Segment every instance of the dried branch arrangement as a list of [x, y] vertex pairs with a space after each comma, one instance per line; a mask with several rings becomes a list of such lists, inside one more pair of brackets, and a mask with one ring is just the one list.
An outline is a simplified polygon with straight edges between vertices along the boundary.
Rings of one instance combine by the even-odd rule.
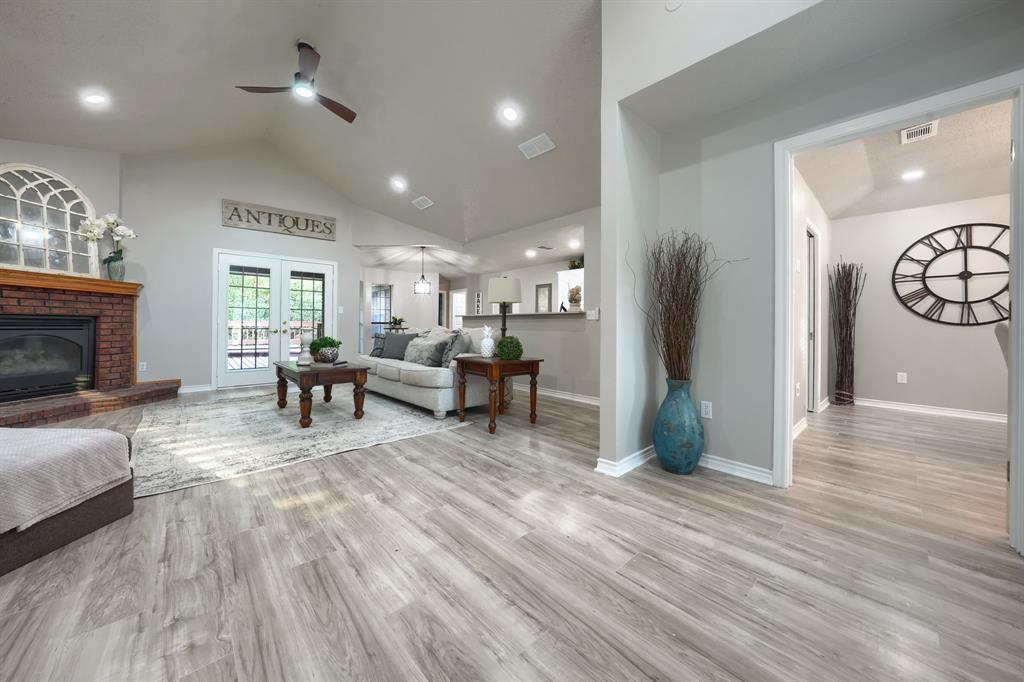
[[845, 262], [841, 259], [838, 263], [829, 267], [828, 272], [832, 332], [836, 357], [836, 375], [832, 403], [838, 405], [849, 405], [854, 403], [854, 363], [856, 312], [867, 279], [862, 264]]
[[[691, 380], [693, 351], [701, 309], [702, 295], [707, 284], [724, 266], [735, 261], [718, 259], [712, 244], [698, 235], [686, 232], [672, 231], [658, 236], [653, 243], [645, 241], [649, 297], [649, 306], [645, 307], [636, 301], [646, 318], [649, 330], [669, 379], [680, 380]], [[634, 285], [637, 278], [634, 270]]]

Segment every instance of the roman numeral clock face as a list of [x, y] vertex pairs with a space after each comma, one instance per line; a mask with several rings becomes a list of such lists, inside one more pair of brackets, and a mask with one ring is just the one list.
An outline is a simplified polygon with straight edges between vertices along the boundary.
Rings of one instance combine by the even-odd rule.
[[903, 305], [916, 314], [938, 323], [967, 326], [985, 325], [1008, 319], [1010, 306], [1008, 287], [1009, 281], [1009, 228], [1005, 224], [975, 223], [948, 227], [929, 234], [911, 245], [897, 260], [892, 277], [894, 292]]

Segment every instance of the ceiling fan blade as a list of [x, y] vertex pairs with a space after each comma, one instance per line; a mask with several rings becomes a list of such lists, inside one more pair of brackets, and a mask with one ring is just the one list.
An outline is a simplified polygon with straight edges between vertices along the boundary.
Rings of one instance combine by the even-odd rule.
[[356, 117], [356, 113], [343, 105], [318, 93], [316, 96], [318, 102], [333, 113], [350, 123], [354, 121]]
[[304, 79], [308, 82], [312, 81], [319, 64], [320, 56], [316, 50], [308, 43], [298, 42], [299, 62], [299, 72]]
[[249, 86], [234, 86], [238, 89], [252, 93], [271, 93], [286, 92], [292, 90], [291, 86], [277, 87]]

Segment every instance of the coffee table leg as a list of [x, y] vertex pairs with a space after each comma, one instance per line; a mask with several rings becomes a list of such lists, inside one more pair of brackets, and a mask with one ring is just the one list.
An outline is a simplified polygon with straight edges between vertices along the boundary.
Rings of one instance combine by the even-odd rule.
[[496, 416], [497, 408], [498, 380], [493, 378], [489, 378], [489, 418], [488, 429], [489, 433], [494, 434], [496, 430]]
[[458, 414], [460, 423], [465, 421], [465, 408], [466, 386], [466, 378], [463, 365], [460, 362], [457, 366], [458, 376]]
[[364, 411], [363, 409], [365, 396], [364, 391], [364, 384], [366, 380], [366, 376], [365, 373], [361, 373], [355, 378], [354, 383], [353, 396], [355, 408], [354, 415], [356, 419], [361, 419], [364, 415]]
[[327, 383], [324, 387], [324, 402], [330, 402], [332, 399], [332, 385]]
[[310, 387], [303, 387], [300, 392], [300, 418], [299, 423], [302, 428], [308, 428], [312, 422], [311, 416], [312, 399], [312, 395]]
[[537, 406], [537, 373], [530, 373], [530, 421], [532, 424], [536, 424], [537, 414], [536, 410]]
[[278, 399], [277, 404], [279, 408], [285, 408], [287, 405], [287, 381], [283, 376], [279, 376], [277, 384], [277, 393]]

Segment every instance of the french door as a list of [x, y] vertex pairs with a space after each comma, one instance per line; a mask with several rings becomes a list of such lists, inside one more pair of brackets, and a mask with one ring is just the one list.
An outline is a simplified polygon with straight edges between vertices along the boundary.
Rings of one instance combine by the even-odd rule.
[[229, 252], [217, 252], [216, 308], [217, 312], [215, 361], [217, 387], [242, 386], [274, 382], [275, 378], [274, 362], [296, 360], [301, 350], [301, 333], [309, 329], [315, 337], [336, 335], [336, 317], [334, 313], [335, 267], [334, 263]]

